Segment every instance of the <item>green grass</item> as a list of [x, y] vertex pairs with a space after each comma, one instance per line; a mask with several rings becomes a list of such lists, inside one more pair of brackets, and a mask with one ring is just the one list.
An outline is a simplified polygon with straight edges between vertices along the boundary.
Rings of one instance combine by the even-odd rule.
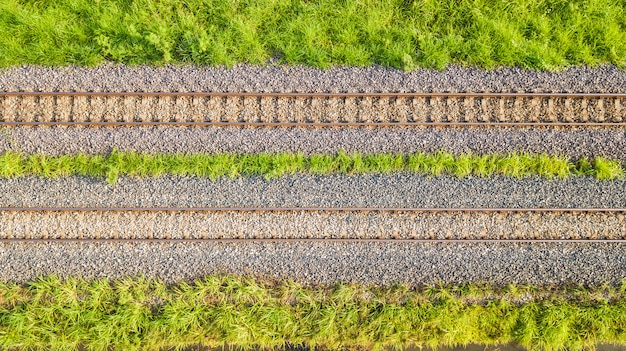
[[591, 349], [598, 343], [626, 344], [626, 284], [591, 288], [573, 287], [492, 286], [485, 284], [469, 284], [457, 286], [429, 286], [418, 288], [401, 285], [378, 287], [357, 285], [305, 286], [289, 281], [266, 281], [230, 276], [211, 276], [192, 282], [166, 285], [158, 281], [138, 278], [119, 281], [43, 278], [24, 284], [0, 283], [0, 348], [12, 349], [74, 350], [81, 346], [88, 350], [130, 350], [184, 347], [192, 345], [279, 348], [289, 345], [335, 349], [358, 346], [377, 349], [384, 347], [401, 348], [412, 345], [435, 347], [466, 345], [470, 343], [493, 345], [515, 342], [532, 350], [572, 350]]
[[259, 175], [272, 178], [293, 174], [306, 173], [319, 175], [409, 172], [436, 176], [445, 174], [460, 177], [474, 176], [485, 177], [500, 175], [519, 178], [533, 176], [548, 178], [565, 178], [573, 176], [593, 176], [600, 180], [623, 179], [626, 172], [621, 162], [598, 157], [591, 161], [584, 159], [573, 161], [565, 157], [540, 154], [518, 153], [482, 155], [470, 154], [457, 155], [443, 151], [435, 153], [393, 154], [378, 154], [364, 155], [357, 153], [320, 154], [308, 156], [286, 153], [236, 154], [147, 154], [114, 151], [107, 155], [87, 155], [83, 154], [56, 156], [38, 154], [26, 156], [13, 152], [7, 152], [0, 156], [0, 177], [9, 178], [24, 176], [37, 176], [51, 178], [76, 175], [104, 178], [111, 184], [115, 184], [119, 176], [144, 177], [154, 177], [169, 175], [206, 177], [211, 179]]
[[541, 69], [557, 69], [572, 65], [610, 63], [623, 67], [626, 63], [626, 0], [321, 0], [57, 0], [53, 1], [21, 0], [1, 0], [0, 6], [0, 67], [25, 64], [60, 65], [96, 65], [108, 61], [135, 64], [189, 63], [215, 65], [230, 65], [241, 62], [262, 64], [274, 57], [285, 63], [328, 67], [334, 65], [365, 65], [378, 64], [406, 69], [425, 67], [442, 68], [451, 63], [484, 67], [517, 66]]

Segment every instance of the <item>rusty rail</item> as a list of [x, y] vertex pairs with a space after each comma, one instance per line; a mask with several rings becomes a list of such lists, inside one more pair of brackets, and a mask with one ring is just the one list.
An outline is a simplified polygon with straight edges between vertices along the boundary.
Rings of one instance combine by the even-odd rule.
[[0, 207], [0, 211], [36, 211], [41, 212], [45, 211], [56, 212], [104, 211], [109, 212], [200, 212], [293, 212], [301, 211], [310, 212], [424, 212], [481, 212], [485, 213], [502, 212], [535, 212], [539, 213], [562, 212], [578, 213], [587, 212], [626, 212], [626, 208], [419, 208], [397, 207]]
[[227, 127], [282, 127], [286, 128], [301, 127], [397, 127], [418, 126], [441, 127], [458, 127], [462, 126], [469, 127], [549, 127], [622, 127], [626, 126], [626, 122], [336, 122], [304, 122], [300, 123], [280, 122], [170, 122], [166, 121], [160, 122], [155, 122], [151, 121], [145, 122], [75, 122], [71, 121], [65, 122], [58, 121], [42, 122], [11, 122], [0, 122], [0, 126], [82, 126], [105, 127], [121, 127], [125, 126], [132, 127], [162, 126], [185, 127], [208, 127], [212, 126]]
[[94, 238], [1, 238], [0, 243], [171, 243], [169, 244], [178, 243], [287, 243], [302, 242], [325, 243], [394, 243], [398, 244], [403, 243], [446, 243], [469, 244], [494, 244], [503, 243], [507, 244], [568, 243], [602, 243], [625, 244], [626, 239], [381, 239], [359, 238], [208, 238], [204, 239], [200, 238], [181, 238], [177, 239], [131, 238], [100, 239]]
[[295, 98], [356, 98], [377, 97], [388, 98], [435, 97], [452, 97], [456, 98], [460, 97], [475, 98], [530, 98], [534, 97], [553, 98], [626, 98], [626, 93], [557, 93], [525, 92], [521, 93], [513, 92], [502, 93], [496, 92], [435, 92], [381, 93], [355, 93], [337, 92], [317, 93], [281, 92], [254, 93], [248, 92], [132, 92], [0, 92], [0, 96], [21, 96], [44, 97], [165, 97], [258, 97]]

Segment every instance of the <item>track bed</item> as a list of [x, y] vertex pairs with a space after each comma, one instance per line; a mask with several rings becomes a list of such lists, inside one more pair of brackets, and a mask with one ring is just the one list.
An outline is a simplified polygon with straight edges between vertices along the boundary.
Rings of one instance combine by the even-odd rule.
[[596, 93], [583, 94], [543, 93], [493, 93], [489, 92], [461, 93], [214, 93], [207, 92], [187, 93], [156, 92], [152, 93], [73, 92], [23, 92], [0, 94], [0, 118], [4, 125], [19, 124], [109, 124], [174, 123], [204, 125], [220, 125], [236, 123], [254, 125], [304, 125], [309, 124], [332, 125], [379, 125], [384, 124], [401, 125], [439, 125], [487, 123], [515, 123], [566, 124], [579, 123], [620, 125], [626, 118], [626, 94]]
[[[139, 274], [172, 282], [221, 272], [293, 279], [305, 283], [357, 282], [380, 284], [399, 282], [414, 284], [481, 282], [542, 284], [559, 283], [599, 284], [620, 282], [624, 275], [626, 180], [601, 181], [585, 176], [562, 179], [432, 176], [395, 173], [321, 176], [298, 174], [269, 180], [258, 176], [216, 179], [166, 176], [142, 179], [122, 177], [113, 187], [100, 179], [80, 177], [0, 179], [0, 279], [27, 280], [43, 274], [113, 278]], [[626, 161], [626, 73], [609, 67], [571, 69], [557, 74], [510, 69], [488, 72], [456, 67], [441, 72], [425, 70], [410, 73], [378, 68], [317, 70], [271, 67], [261, 68], [244, 65], [230, 69], [163, 68], [109, 66], [92, 69], [68, 68], [64, 70], [24, 67], [0, 73], [0, 125], [4, 127], [0, 150], [32, 154], [109, 154], [113, 149], [153, 153], [216, 153], [301, 152], [306, 155], [338, 152], [387, 153], [434, 152], [443, 149], [455, 153], [501, 153], [525, 151], [578, 158], [599, 156]]]

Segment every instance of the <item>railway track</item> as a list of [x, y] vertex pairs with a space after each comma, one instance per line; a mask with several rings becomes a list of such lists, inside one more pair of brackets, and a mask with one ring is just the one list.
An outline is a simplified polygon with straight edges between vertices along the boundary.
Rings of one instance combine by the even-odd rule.
[[174, 212], [204, 211], [219, 212], [269, 212], [298, 211], [319, 212], [323, 211], [328, 212], [413, 212], [417, 211], [422, 212], [526, 212], [546, 213], [555, 212], [626, 212], [626, 208], [419, 208], [397, 207], [284, 207], [149, 207], [42, 207], [0, 207], [0, 211], [51, 211], [55, 212], [68, 211], [105, 211], [152, 212], [161, 212], [165, 211]]
[[534, 244], [545, 243], [565, 243], [588, 244], [595, 243], [618, 244], [626, 244], [626, 239], [382, 239], [336, 238], [205, 238], [191, 238], [169, 239], [147, 238], [85, 238], [81, 239], [75, 238], [0, 238], [0, 243], [167, 243], [171, 244], [178, 243], [297, 243], [301, 242], [322, 243], [394, 243], [398, 244], [403, 243], [446, 243], [469, 244], [496, 244], [500, 243], [509, 244], [519, 244], [530, 243]]
[[[199, 243], [220, 242], [224, 243], [319, 242], [405, 243], [626, 243], [623, 225], [626, 208], [447, 208], [204, 208], [105, 208], [29, 207], [25, 208], [0, 208], [3, 226], [0, 230], [0, 243]], [[230, 214], [208, 216], [205, 212], [229, 212]], [[275, 212], [277, 215], [253, 214], [259, 212]], [[558, 226], [558, 230], [547, 225], [543, 221]], [[466, 213], [470, 214], [474, 221], [462, 216]], [[328, 213], [347, 212], [329, 217]], [[241, 211], [250, 213], [242, 218]], [[567, 215], [567, 219], [554, 220], [563, 216]], [[127, 212], [119, 214], [106, 214], [112, 212]], [[419, 221], [421, 225], [415, 226], [413, 221]], [[378, 213], [373, 217], [370, 212]], [[333, 229], [324, 229], [328, 225]]]
[[[626, 126], [626, 94], [596, 93], [171, 93], [107, 92], [0, 92], [0, 126], [152, 126], [157, 125], [180, 126], [394, 126]], [[253, 242], [321, 242], [442, 243], [626, 243], [626, 239], [518, 239], [396, 238], [153, 238], [4, 238], [0, 242], [8, 243], [124, 243], [189, 243], [212, 242], [234, 243]], [[0, 207], [0, 211], [9, 212], [41, 211], [77, 213], [89, 211], [108, 212], [188, 212], [192, 211], [233, 212], [292, 212], [296, 211], [343, 212], [429, 212], [506, 213], [521, 212], [544, 213], [626, 213], [626, 208], [331, 208], [255, 207], [223, 208], [216, 207], [188, 208], [174, 207], [158, 208], [38, 207]]]
[[112, 126], [142, 126], [161, 125], [184, 126], [380, 126], [493, 126], [626, 126], [626, 94], [612, 93], [220, 93], [200, 92], [192, 93], [170, 92], [0, 92], [0, 126], [34, 125], [47, 126], [59, 125]]

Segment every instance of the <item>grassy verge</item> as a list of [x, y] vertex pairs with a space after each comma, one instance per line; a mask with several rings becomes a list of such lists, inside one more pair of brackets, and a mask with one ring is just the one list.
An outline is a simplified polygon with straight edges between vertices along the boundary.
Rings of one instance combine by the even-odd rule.
[[517, 177], [537, 176], [546, 178], [578, 176], [582, 175], [593, 176], [600, 180], [611, 180], [624, 178], [625, 170], [620, 162], [599, 157], [591, 161], [584, 159], [573, 161], [565, 157], [523, 153], [481, 155], [469, 154], [456, 155], [442, 151], [436, 153], [392, 154], [380, 154], [364, 155], [357, 153], [322, 154], [307, 156], [292, 153], [232, 154], [147, 154], [115, 151], [108, 155], [75, 155], [49, 156], [38, 154], [26, 156], [11, 151], [0, 156], [0, 177], [9, 178], [23, 176], [55, 177], [77, 175], [106, 178], [113, 185], [121, 175], [136, 177], [150, 177], [169, 175], [208, 177], [214, 179], [227, 176], [233, 178], [242, 176], [261, 175], [267, 178], [273, 178], [291, 174], [304, 173], [320, 175], [410, 172], [435, 176], [445, 174], [461, 177], [473, 176], [486, 177], [494, 175]]
[[626, 283], [620, 287], [585, 288], [575, 287], [566, 288], [515, 286], [500, 288], [482, 284], [438, 287], [410, 288], [405, 286], [379, 287], [344, 285], [305, 287], [289, 281], [263, 282], [253, 279], [228, 276], [211, 276], [201, 280], [169, 286], [159, 282], [140, 278], [117, 281], [44, 278], [22, 285], [0, 282], [0, 346], [5, 349], [29, 348], [48, 349], [77, 349], [80, 344], [90, 350], [124, 350], [153, 349], [194, 345], [275, 348], [287, 345], [319, 346], [331, 349], [359, 346], [378, 348], [387, 346], [400, 347], [413, 345], [436, 347], [463, 345], [474, 343], [491, 345], [516, 342], [530, 349], [557, 350], [591, 349], [598, 343], [614, 343], [626, 345]]
[[388, 0], [372, 1], [350, 0], [97, 0], [58, 0], [52, 1], [2, 0], [0, 4], [0, 66], [27, 64], [62, 65], [95, 65], [107, 60], [130, 64], [188, 63], [213, 65], [246, 62], [261, 64], [274, 56], [286, 63], [318, 66], [379, 64], [408, 69], [423, 67], [443, 67], [451, 63], [467, 64], [490, 68], [503, 65], [550, 69], [572, 65], [609, 63], [626, 66], [626, 0], [515, 0], [474, 1], [468, 0]]

